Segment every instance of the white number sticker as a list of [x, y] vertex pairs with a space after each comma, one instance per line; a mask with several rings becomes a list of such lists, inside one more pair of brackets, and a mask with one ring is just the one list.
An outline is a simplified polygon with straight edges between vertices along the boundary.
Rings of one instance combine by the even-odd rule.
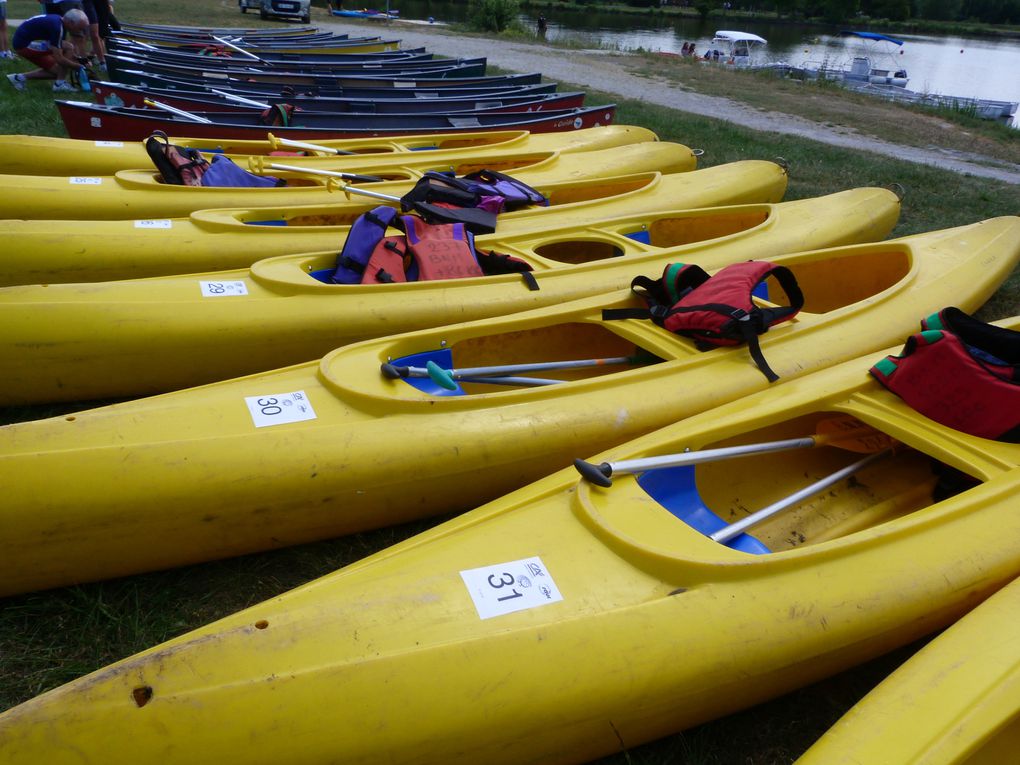
[[200, 281], [202, 296], [207, 297], [240, 296], [248, 294], [247, 287], [244, 281]]
[[247, 397], [245, 400], [256, 428], [316, 419], [316, 415], [304, 391]]
[[134, 220], [134, 228], [149, 229], [169, 229], [173, 226], [171, 220], [167, 219], [153, 219], [149, 220]]
[[102, 184], [102, 177], [83, 177], [73, 176], [68, 179], [71, 185], [98, 185]]
[[462, 571], [460, 573], [481, 619], [486, 619], [559, 601], [564, 599], [538, 556], [511, 562]]
[[95, 142], [95, 146], [100, 147], [119, 148], [123, 148], [124, 143], [120, 141], [107, 141], [97, 140]]

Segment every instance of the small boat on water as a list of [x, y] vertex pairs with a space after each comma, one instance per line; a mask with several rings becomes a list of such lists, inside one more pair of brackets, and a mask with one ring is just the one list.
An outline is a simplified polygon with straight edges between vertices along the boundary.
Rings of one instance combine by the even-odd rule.
[[1003, 765], [1014, 762], [1020, 749], [1020, 627], [1020, 580], [1014, 580], [929, 643], [860, 701], [797, 761], [797, 765], [902, 765], [909, 762], [933, 765]]
[[[603, 311], [645, 306], [630, 289], [505, 316], [407, 333], [341, 347], [314, 362], [107, 407], [0, 428], [0, 467], [6, 500], [0, 508], [4, 553], [0, 558], [0, 595], [75, 583], [310, 541], [474, 507], [571, 463], [580, 447], [592, 454], [695, 414], [894, 344], [921, 317], [953, 301], [969, 312], [984, 302], [1020, 262], [1020, 217], [1007, 217], [888, 241], [781, 255], [769, 262], [789, 269], [804, 296], [803, 311], [762, 335], [761, 350], [778, 379], [770, 383], [745, 344], [699, 350], [692, 341], [642, 318], [608, 318]], [[498, 365], [511, 376], [499, 379], [462, 374], [448, 385], [411, 373], [430, 362], [445, 371]], [[915, 491], [928, 461], [920, 455], [911, 471], [892, 460], [886, 480]], [[1001, 510], [1020, 524], [1012, 505], [1020, 472], [999, 465], [997, 470], [1010, 478], [994, 490], [1010, 498]], [[943, 591], [965, 601], [972, 588], [941, 574], [933, 576]], [[533, 544], [543, 532], [524, 517], [523, 533], [505, 536], [507, 544]], [[588, 536], [576, 547], [549, 543], [568, 560], [592, 554]], [[68, 739], [16, 714], [42, 743]], [[641, 589], [641, 599], [694, 584], [680, 580]], [[760, 307], [786, 305], [786, 285], [758, 298]], [[755, 503], [783, 484], [773, 475], [753, 492]], [[791, 619], [789, 598], [783, 597], [782, 618], [794, 631], [804, 629], [803, 619]], [[566, 366], [531, 377], [529, 364], [562, 361]], [[988, 529], [989, 538], [1020, 544], [1011, 528]], [[813, 616], [813, 633], [831, 640], [822, 611]], [[11, 730], [0, 730], [7, 762], [14, 761]], [[789, 478], [802, 480], [804, 467], [798, 458], [788, 466]], [[918, 597], [917, 608], [937, 619], [929, 597]], [[961, 559], [961, 572], [978, 570], [974, 554]], [[697, 619], [678, 619], [703, 636], [705, 624]], [[856, 502], [875, 503], [874, 493], [853, 491]], [[137, 763], [138, 719], [128, 750]], [[844, 598], [850, 613], [860, 615], [861, 600]], [[162, 742], [182, 740], [158, 723]], [[924, 570], [913, 552], [899, 563]], [[717, 545], [686, 530], [707, 551]], [[761, 417], [760, 407], [741, 404], [739, 410]], [[386, 687], [388, 715], [392, 715], [393, 687]], [[653, 532], [647, 544], [662, 544], [667, 537]], [[608, 569], [596, 562], [591, 570], [602, 578]], [[648, 646], [648, 627], [638, 628], [642, 643]], [[736, 627], [741, 643], [754, 631]], [[619, 519], [638, 518], [628, 505]], [[653, 554], [646, 563], [654, 568], [664, 559]], [[356, 748], [361, 738], [336, 737]], [[945, 558], [929, 549], [925, 561]], [[922, 627], [911, 617], [905, 632]], [[806, 401], [793, 417], [811, 411]], [[599, 631], [583, 625], [588, 640]], [[413, 628], [410, 641], [426, 638]], [[706, 678], [718, 693], [718, 677]], [[785, 530], [771, 546], [793, 534]], [[385, 629], [394, 632], [392, 612]]]
[[767, 40], [757, 35], [745, 32], [720, 30], [715, 32], [708, 49], [702, 59], [715, 62], [742, 67], [752, 67], [764, 64], [764, 52], [767, 45]]
[[264, 139], [267, 131], [289, 139], [310, 140], [384, 136], [420, 133], [448, 133], [524, 129], [537, 133], [578, 130], [612, 124], [616, 108], [613, 104], [562, 110], [531, 112], [478, 112], [395, 115], [355, 114], [326, 115], [316, 112], [297, 112], [288, 116], [289, 126], [258, 115], [235, 112], [184, 113], [158, 109], [104, 106], [86, 102], [58, 100], [56, 105], [70, 138], [115, 141], [143, 140], [157, 131], [213, 139]]
[[[402, 283], [335, 284], [330, 278], [336, 270], [337, 252], [282, 256], [259, 261], [247, 269], [182, 276], [83, 284], [29, 286], [0, 290], [0, 405], [57, 400], [94, 400], [153, 394], [258, 372], [318, 358], [339, 345], [378, 336], [552, 305], [629, 285], [635, 274], [657, 277], [669, 262], [695, 263], [710, 269], [741, 260], [772, 257], [792, 251], [883, 239], [898, 220], [899, 200], [887, 189], [867, 188], [785, 203], [731, 206], [628, 216], [591, 223], [475, 237], [476, 251], [507, 254], [531, 267], [532, 290], [517, 273], [451, 280]], [[222, 294], [203, 285], [231, 285]]]
[[[920, 416], [868, 376], [869, 355], [682, 421], [593, 458], [593, 462], [644, 462], [670, 454], [704, 458], [700, 464], [617, 474], [609, 487], [592, 484], [568, 467], [520, 489], [517, 475], [507, 476], [511, 494], [292, 591], [136, 654], [22, 704], [0, 716], [7, 765], [129, 765], [142, 761], [173, 765], [222, 762], [243, 754], [248, 765], [531, 763], [543, 765], [594, 760], [747, 707], [837, 673], [947, 625], [1020, 573], [1020, 446], [965, 435]], [[181, 394], [27, 425], [19, 436], [69, 448], [45, 475], [38, 492], [84, 488], [66, 469], [77, 461], [75, 434], [98, 429], [168, 444], [168, 433], [193, 416]], [[347, 430], [326, 436], [322, 428], [282, 437], [256, 474], [280, 485], [323, 484], [372, 467], [367, 444]], [[471, 486], [477, 472], [452, 472], [460, 455], [447, 444], [454, 425], [378, 440], [380, 473], [429, 486]], [[200, 410], [217, 437], [247, 415], [238, 396], [269, 392], [267, 377], [202, 389], [212, 400]], [[1016, 647], [1015, 597], [997, 630], [967, 637], [978, 666]], [[754, 528], [754, 547], [713, 540], [700, 518], [725, 526], [769, 505], [781, 510]], [[155, 482], [133, 463], [139, 499], [105, 530], [117, 534], [151, 510]], [[452, 470], [440, 482], [424, 464], [394, 456], [417, 440], [423, 459], [443, 454]], [[279, 462], [315, 438], [327, 458], [301, 470]], [[937, 474], [954, 469], [974, 476], [974, 486], [936, 497]], [[197, 451], [174, 461], [177, 491], [201, 468]], [[320, 505], [328, 518], [353, 511], [345, 496], [321, 489]], [[254, 490], [243, 530], [265, 524], [269, 509]], [[578, 431], [566, 453], [595, 454], [602, 444]], [[133, 553], [157, 552], [174, 541], [160, 536], [154, 546], [129, 535], [125, 546]], [[506, 408], [507, 421], [519, 422], [523, 449], [541, 442], [527, 432], [532, 421]], [[215, 495], [204, 526], [221, 526], [226, 499]], [[1009, 685], [987, 708], [1016, 709], [1017, 691]], [[803, 445], [793, 452], [753, 451], [755, 446], [796, 439]], [[72, 532], [62, 527], [42, 545], [48, 559]], [[351, 440], [362, 447], [349, 463], [335, 458]], [[126, 413], [142, 403], [164, 425]], [[639, 398], [616, 396], [619, 418]], [[546, 409], [550, 420], [570, 404], [561, 398]], [[679, 400], [690, 391], [682, 376], [672, 384]], [[238, 450], [263, 435], [251, 434], [230, 443]], [[737, 460], [708, 450], [751, 451]], [[351, 401], [352, 408], [381, 404], [375, 397]], [[17, 573], [37, 571], [38, 561], [30, 557]], [[927, 709], [932, 694], [927, 686], [916, 703]], [[868, 332], [847, 327], [843, 335], [863, 339]], [[661, 413], [680, 420], [689, 408]], [[171, 516], [193, 509], [182, 500]], [[846, 268], [832, 285], [858, 273]], [[542, 474], [564, 462], [547, 459]], [[870, 326], [886, 335], [881, 318]]]
[[[271, 256], [339, 249], [356, 219], [380, 205], [378, 200], [354, 195], [346, 201], [337, 196], [338, 202], [305, 206], [202, 210], [182, 219], [90, 220], [0, 220], [0, 240], [6, 243], [0, 258], [0, 285], [104, 281], [248, 267], [258, 260]], [[548, 206], [536, 205], [498, 215], [496, 234], [598, 222], [611, 217], [686, 208], [780, 201], [789, 181], [785, 167], [768, 161], [746, 160], [698, 170], [670, 173], [648, 172], [606, 178], [539, 184], [536, 189], [548, 198]], [[413, 184], [408, 182], [399, 193], [407, 192]], [[641, 153], [646, 161], [655, 150]]]
[[807, 62], [800, 67], [807, 77], [842, 81], [848, 84], [869, 84], [905, 87], [910, 80], [905, 68], [900, 64], [893, 50], [904, 46], [903, 40], [877, 33], [858, 31], [843, 31], [842, 35], [852, 37], [860, 41], [859, 49], [848, 62], [831, 62], [826, 59], [820, 62]]
[[851, 85], [855, 91], [901, 103], [948, 109], [969, 113], [982, 119], [993, 120], [1009, 124], [1020, 107], [1020, 103], [981, 98], [916, 92], [905, 88], [881, 84], [865, 83], [856, 83]]

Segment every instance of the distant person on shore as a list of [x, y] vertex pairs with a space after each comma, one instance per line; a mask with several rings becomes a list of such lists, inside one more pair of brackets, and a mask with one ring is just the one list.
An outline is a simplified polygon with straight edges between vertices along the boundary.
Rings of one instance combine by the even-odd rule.
[[547, 21], [544, 15], [540, 15], [537, 20], [537, 26], [538, 34], [544, 37], [546, 33], [547, 29]]
[[83, 40], [88, 32], [89, 22], [85, 12], [80, 9], [71, 9], [62, 17], [56, 14], [39, 15], [22, 22], [13, 35], [12, 45], [16, 54], [39, 68], [26, 73], [11, 73], [6, 76], [14, 88], [24, 91], [26, 80], [55, 79], [53, 91], [73, 91], [74, 87], [66, 80], [67, 74], [80, 66], [76, 56], [76, 48], [71, 39]]
[[0, 0], [0, 58], [13, 59], [14, 55], [9, 45], [7, 30], [7, 0]]

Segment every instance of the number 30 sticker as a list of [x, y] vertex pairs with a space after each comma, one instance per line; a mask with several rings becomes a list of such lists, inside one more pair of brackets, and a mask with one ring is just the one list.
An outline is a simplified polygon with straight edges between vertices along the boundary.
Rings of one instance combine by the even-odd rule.
[[316, 415], [304, 391], [248, 397], [245, 400], [256, 428], [308, 420], [316, 419]]
[[481, 619], [485, 619], [561, 601], [562, 596], [539, 557], [533, 557], [512, 562], [461, 571], [460, 575], [467, 587]]

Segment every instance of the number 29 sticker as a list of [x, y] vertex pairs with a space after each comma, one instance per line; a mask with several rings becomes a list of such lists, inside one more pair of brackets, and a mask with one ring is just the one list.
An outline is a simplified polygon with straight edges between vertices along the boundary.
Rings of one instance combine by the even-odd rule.
[[247, 397], [245, 400], [256, 428], [316, 419], [316, 415], [304, 391]]
[[481, 619], [486, 619], [559, 601], [563, 598], [539, 557], [525, 559], [473, 569], [461, 571], [460, 574], [469, 592]]

